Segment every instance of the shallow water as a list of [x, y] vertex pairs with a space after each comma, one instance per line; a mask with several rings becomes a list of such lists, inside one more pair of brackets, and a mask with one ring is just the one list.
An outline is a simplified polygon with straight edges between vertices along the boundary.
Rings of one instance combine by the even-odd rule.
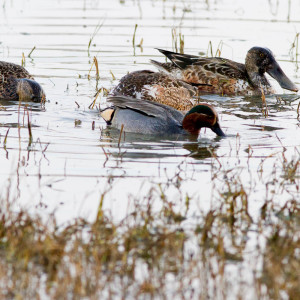
[[[32, 1], [5, 1], [1, 10], [0, 52], [3, 60], [20, 63], [24, 52], [26, 67], [44, 87], [48, 101], [44, 106], [28, 102], [28, 108], [33, 130], [33, 142], [30, 146], [26, 115], [22, 104], [20, 111], [17, 103], [1, 101], [1, 182], [4, 187], [9, 177], [18, 181], [20, 200], [31, 205], [42, 202], [52, 209], [62, 203], [57, 213], [64, 221], [80, 214], [75, 205], [83, 206], [91, 215], [98, 203], [99, 192], [104, 188], [106, 176], [120, 177], [114, 188], [119, 198], [135, 191], [136, 187], [149, 179], [164, 180], [165, 174], [159, 171], [166, 167], [171, 174], [183, 161], [187, 166], [187, 178], [191, 170], [197, 173], [197, 182], [201, 180], [202, 174], [209, 171], [211, 153], [207, 149], [210, 145], [218, 156], [235, 158], [230, 149], [236, 147], [238, 134], [239, 148], [245, 158], [248, 154], [244, 151], [250, 146], [259, 159], [269, 156], [284, 146], [292, 152], [300, 143], [297, 107], [299, 101], [295, 95], [285, 92], [280, 101], [275, 96], [267, 97], [269, 116], [263, 117], [261, 99], [253, 97], [224, 97], [212, 95], [202, 95], [203, 100], [216, 106], [219, 113], [222, 126], [228, 138], [219, 140], [208, 130], [202, 133], [198, 143], [189, 138], [175, 137], [154, 138], [127, 134], [118, 147], [119, 133], [112, 130], [101, 130], [106, 127], [97, 110], [88, 108], [98, 88], [103, 87], [110, 89], [124, 75], [129, 71], [155, 68], [149, 64], [149, 58], [165, 61], [155, 48], [172, 48], [172, 27], [184, 35], [185, 53], [208, 53], [208, 42], [212, 42], [214, 53], [222, 40], [222, 56], [242, 62], [248, 49], [254, 45], [268, 46], [276, 55], [282, 67], [292, 80], [299, 83], [296, 63], [290, 61], [289, 51], [299, 25], [296, 17], [300, 7], [297, 3], [291, 2], [291, 9], [281, 3], [264, 1], [260, 14], [256, 9], [258, 2], [249, 5], [246, 1], [205, 2], [191, 1], [124, 1]], [[90, 72], [94, 55], [98, 58], [101, 79], [96, 82], [94, 66]], [[133, 46], [132, 41], [135, 24], [138, 24], [135, 40], [138, 45], [143, 38], [142, 48]], [[282, 89], [271, 79], [272, 84], [282, 93]], [[193, 193], [196, 187], [189, 185], [189, 191]], [[90, 49], [87, 44], [94, 34]], [[105, 97], [100, 97], [101, 106], [105, 101]], [[6, 145], [4, 138], [9, 128]], [[31, 57], [26, 57], [34, 47]], [[210, 199], [209, 193], [205, 193], [205, 198]], [[210, 183], [205, 179], [202, 186]]]
[[[20, 111], [17, 103], [1, 102], [1, 145], [3, 149], [5, 135], [10, 127], [5, 148], [1, 152], [1, 181], [4, 186], [10, 177], [18, 181], [21, 202], [30, 204], [43, 202], [52, 209], [62, 203], [57, 213], [64, 221], [82, 213], [81, 209], [77, 211], [76, 204], [87, 209], [86, 216], [91, 215], [98, 203], [99, 192], [104, 188], [106, 176], [120, 177], [114, 188], [118, 200], [129, 193], [134, 193], [136, 188], [149, 179], [164, 180], [165, 174], [159, 171], [165, 168], [172, 174], [183, 161], [187, 166], [187, 179], [190, 172], [197, 172], [197, 181], [201, 181], [202, 174], [209, 171], [211, 152], [206, 149], [211, 145], [218, 156], [235, 158], [228, 150], [237, 146], [237, 134], [239, 146], [245, 158], [249, 144], [259, 160], [282, 148], [281, 143], [293, 153], [293, 148], [299, 146], [299, 123], [296, 110], [299, 101], [295, 95], [283, 94], [280, 102], [273, 96], [267, 98], [270, 113], [267, 118], [263, 116], [261, 99], [252, 97], [223, 97], [212, 95], [202, 96], [203, 100], [216, 106], [220, 115], [221, 124], [228, 137], [220, 140], [207, 130], [202, 133], [198, 142], [189, 138], [177, 137], [165, 137], [161, 138], [138, 136], [126, 134], [118, 147], [119, 133], [112, 130], [101, 130], [106, 127], [97, 110], [88, 108], [98, 88], [103, 87], [110, 89], [127, 71], [155, 68], [149, 64], [149, 58], [165, 61], [155, 47], [172, 49], [172, 36], [171, 31], [173, 27], [184, 35], [185, 53], [208, 53], [208, 42], [212, 42], [214, 53], [222, 40], [222, 56], [242, 62], [248, 49], [254, 45], [264, 45], [272, 49], [283, 68], [293, 81], [298, 82], [297, 65], [290, 61], [289, 52], [299, 22], [293, 21], [300, 6], [293, 2], [291, 11], [284, 5], [265, 1], [262, 5], [264, 14], [258, 13], [256, 3], [250, 5], [245, 1], [206, 2], [190, 1], [124, 1], [32, 1], [5, 1], [1, 10], [1, 55], [3, 60], [20, 63], [24, 52], [26, 67], [44, 87], [48, 100], [45, 106], [27, 103], [33, 130], [33, 143], [29, 145], [26, 114], [22, 105]], [[98, 58], [101, 79], [96, 82], [94, 66], [90, 72], [94, 55]], [[143, 38], [142, 48], [132, 46], [134, 24], [138, 24], [135, 40], [138, 45]], [[271, 79], [280, 94], [284, 91]], [[195, 186], [189, 184], [189, 192], [194, 193]], [[88, 49], [89, 40], [94, 35], [90, 49]], [[100, 97], [101, 106], [105, 101], [105, 97]], [[31, 57], [26, 57], [34, 47]], [[205, 198], [210, 199], [209, 193], [205, 193]], [[203, 186], [210, 183], [204, 179]]]
[[[98, 104], [105, 105], [105, 96], [100, 95], [95, 109], [88, 109], [99, 87], [110, 89], [129, 71], [154, 68], [148, 59], [165, 60], [155, 48], [172, 49], [172, 27], [184, 35], [185, 52], [195, 54], [208, 52], [208, 43], [212, 42], [214, 55], [222, 40], [222, 56], [242, 62], [248, 49], [255, 45], [269, 47], [274, 53], [282, 68], [294, 82], [300, 86], [298, 65], [290, 59], [295, 57], [295, 49], [290, 53], [290, 49], [300, 25], [299, 21], [300, 5], [297, 1], [290, 1], [290, 6], [283, 1], [236, 1], [232, 0], [220, 1], [131, 1], [103, 0], [85, 1], [81, 0], [63, 1], [14, 0], [4, 2], [0, 9], [0, 55], [2, 60], [20, 64], [24, 53], [26, 67], [42, 85], [48, 97], [45, 105], [27, 103], [32, 130], [33, 140], [30, 144], [27, 123], [27, 113], [24, 109], [25, 104], [1, 101], [0, 112], [0, 169], [2, 193], [9, 189], [11, 198], [17, 197], [17, 204], [23, 205], [34, 212], [41, 212], [46, 216], [54, 210], [59, 223], [65, 223], [78, 216], [94, 220], [101, 194], [107, 192], [104, 205], [116, 219], [121, 219], [128, 210], [128, 194], [143, 197], [154, 183], [167, 182], [178, 171], [182, 179], [181, 191], [195, 197], [198, 201], [192, 204], [191, 216], [199, 209], [206, 210], [214, 206], [214, 194], [211, 183], [212, 165], [212, 156], [216, 156], [226, 168], [236, 170], [246, 187], [253, 190], [249, 205], [249, 212], [254, 219], [262, 204], [261, 200], [266, 194], [266, 184], [273, 170], [274, 163], [280, 159], [283, 149], [287, 159], [299, 155], [300, 139], [297, 111], [299, 100], [296, 95], [282, 90], [274, 80], [269, 78], [281, 97], [267, 96], [269, 114], [266, 118], [262, 112], [262, 100], [258, 97], [224, 97], [213, 95], [202, 95], [203, 101], [213, 104], [219, 112], [221, 125], [227, 137], [221, 140], [208, 130], [203, 131], [198, 141], [188, 137], [156, 137], [127, 134], [121, 137], [118, 131], [106, 128], [105, 122], [98, 115]], [[275, 195], [279, 201], [284, 202], [293, 196], [299, 200], [299, 193], [291, 188], [290, 193], [279, 193]], [[96, 81], [94, 65], [89, 73], [95, 55], [99, 63], [100, 79]], [[137, 46], [143, 38], [142, 47], [133, 47], [134, 24], [138, 24], [135, 40]], [[259, 169], [263, 163], [265, 180], [258, 181]], [[176, 200], [179, 196], [177, 191], [171, 189], [167, 192]], [[90, 49], [87, 45], [95, 32]], [[219, 180], [219, 188], [223, 189], [223, 181]], [[113, 181], [112, 190], [108, 181]], [[27, 57], [34, 46], [31, 57]]]

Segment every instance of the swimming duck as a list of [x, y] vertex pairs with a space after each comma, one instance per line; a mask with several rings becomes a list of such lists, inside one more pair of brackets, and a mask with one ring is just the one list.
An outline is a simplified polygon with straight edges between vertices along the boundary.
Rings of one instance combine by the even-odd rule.
[[205, 127], [209, 128], [219, 136], [226, 136], [220, 127], [217, 113], [213, 107], [207, 104], [203, 104], [195, 106], [184, 115], [183, 113], [169, 106], [162, 104], [150, 101], [120, 95], [118, 96], [110, 96], [107, 98], [107, 102], [113, 105], [101, 111], [101, 115], [107, 124], [121, 130], [122, 126], [125, 132], [159, 135], [184, 134], [199, 135], [201, 128]]
[[35, 101], [40, 101], [45, 100], [45, 94], [40, 84], [35, 81], [33, 77], [24, 67], [11, 63], [0, 61], [0, 99], [7, 100]]
[[193, 86], [162, 72], [155, 72], [147, 70], [143, 70], [132, 72], [122, 77], [118, 85], [111, 91], [110, 95], [122, 95], [143, 100], [148, 100], [167, 105], [179, 110], [185, 111], [193, 107], [194, 103], [192, 98], [196, 95], [198, 89]]
[[275, 91], [270, 84], [268, 80], [265, 76], [265, 72], [272, 76], [279, 83], [282, 88], [297, 92], [298, 88], [285, 74], [282, 70], [269, 49], [260, 47], [253, 47], [248, 52], [245, 60], [245, 64], [238, 63], [231, 60], [218, 57], [207, 58], [185, 54], [182, 54], [160, 49], [157, 49], [171, 61], [171, 63], [162, 63], [152, 60], [151, 62], [161, 70], [181, 80], [185, 81], [198, 87], [199, 92], [207, 92], [231, 95], [261, 95], [263, 90], [263, 94], [273, 94]]

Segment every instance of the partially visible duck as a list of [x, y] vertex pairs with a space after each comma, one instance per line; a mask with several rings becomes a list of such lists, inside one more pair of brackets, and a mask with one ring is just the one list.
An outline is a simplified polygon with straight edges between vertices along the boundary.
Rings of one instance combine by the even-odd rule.
[[265, 76], [265, 72], [272, 76], [279, 83], [282, 88], [297, 92], [298, 88], [285, 74], [282, 70], [269, 49], [260, 47], [253, 47], [248, 52], [245, 60], [245, 64], [238, 63], [231, 60], [218, 57], [208, 58], [172, 52], [167, 50], [157, 49], [163, 54], [172, 61], [169, 63], [161, 63], [156, 61], [152, 61], [159, 69], [179, 79], [198, 87], [199, 92], [206, 92], [231, 95], [261, 95], [263, 90], [263, 94], [273, 94], [275, 91], [270, 84], [268, 80]]
[[159, 72], [155, 72], [147, 70], [138, 71], [132, 72], [122, 77], [118, 85], [111, 91], [110, 95], [122, 95], [143, 100], [147, 100], [171, 106], [176, 109], [185, 111], [193, 107], [194, 104], [193, 99], [197, 92], [197, 88], [193, 87], [193, 86], [166, 74]]
[[0, 99], [5, 100], [38, 101], [45, 101], [45, 94], [40, 84], [35, 81], [33, 77], [24, 67], [11, 63], [0, 61]]
[[169, 106], [158, 103], [125, 96], [110, 96], [106, 99], [111, 106], [101, 111], [101, 115], [107, 124], [120, 130], [123, 127], [124, 132], [129, 132], [145, 134], [160, 135], [183, 134], [199, 135], [201, 128], [205, 127], [209, 128], [219, 136], [225, 136], [219, 124], [217, 112], [215, 110], [212, 106], [205, 104], [196, 105], [184, 115], [183, 113]]

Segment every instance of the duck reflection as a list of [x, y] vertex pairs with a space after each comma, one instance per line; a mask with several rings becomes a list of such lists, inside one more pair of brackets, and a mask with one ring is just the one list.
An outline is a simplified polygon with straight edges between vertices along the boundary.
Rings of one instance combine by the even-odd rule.
[[[221, 101], [210, 99], [214, 105], [219, 107], [221, 114], [226, 114], [233, 115], [239, 118], [246, 120], [252, 120], [261, 119], [263, 116], [262, 112], [266, 109], [266, 107], [262, 100], [261, 96], [246, 96], [244, 97], [239, 97], [238, 102], [236, 98], [228, 98], [227, 101]], [[278, 112], [287, 112], [292, 110], [295, 105], [295, 102], [299, 101], [300, 97], [296, 95], [288, 94], [278, 95], [266, 96], [266, 101], [268, 112], [268, 117], [278, 117]]]
[[199, 160], [212, 157], [214, 152], [219, 148], [219, 142], [220, 138], [216, 137], [212, 139], [207, 138], [199, 140], [195, 137], [191, 136], [173, 135], [159, 136], [145, 135], [133, 133], [125, 133], [113, 128], [107, 128], [102, 130], [100, 138], [100, 146], [107, 152], [114, 157], [121, 157], [127, 159], [157, 159], [177, 157], [191, 157]]

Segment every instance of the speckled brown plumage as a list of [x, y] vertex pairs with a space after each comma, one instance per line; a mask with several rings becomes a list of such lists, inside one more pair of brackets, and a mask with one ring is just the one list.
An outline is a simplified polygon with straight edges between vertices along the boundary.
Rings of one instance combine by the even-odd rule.
[[18, 100], [19, 98], [17, 92], [17, 86], [18, 82], [16, 79], [26, 78], [34, 80], [34, 79], [24, 67], [11, 63], [0, 61], [0, 99], [11, 100]]
[[33, 76], [23, 67], [19, 65], [11, 63], [0, 61], [0, 73], [1, 77], [10, 78], [8, 77], [19, 78], [26, 78], [34, 80]]
[[112, 90], [111, 95], [121, 95], [128, 96], [139, 99], [152, 101], [171, 106], [172, 107], [178, 110], [184, 111], [190, 109], [194, 105], [192, 97], [196, 95], [197, 89], [192, 86], [163, 73], [145, 70], [130, 73], [122, 78], [117, 86]]
[[43, 90], [39, 84], [35, 82], [33, 77], [24, 67], [11, 63], [0, 61], [0, 99], [11, 100], [30, 100], [35, 101], [45, 97]]
[[[192, 64], [187, 64], [181, 69], [172, 63], [165, 63], [161, 65], [164, 70], [168, 72], [173, 76], [188, 83], [192, 84], [197, 87], [199, 92], [204, 92], [220, 94], [234, 95], [239, 94], [239, 95], [260, 94], [259, 90], [256, 92], [248, 81], [244, 64], [235, 63], [229, 60], [220, 58], [198, 58], [197, 61]], [[269, 94], [274, 92], [271, 87], [265, 87], [265, 94]], [[158, 65], [157, 61], [155, 65]]]
[[[231, 60], [217, 57], [209, 58], [205, 58], [197, 56], [175, 53], [170, 51], [157, 49], [170, 59], [173, 63], [161, 63], [152, 61], [159, 69], [181, 80], [185, 81], [198, 87], [198, 92], [205, 92], [232, 95], [260, 95], [263, 89], [264, 94], [271, 94], [275, 92], [264, 75], [266, 71], [279, 82], [282, 87], [290, 90], [297, 91], [298, 89], [286, 76], [281, 69], [275, 59], [271, 51], [267, 48], [253, 47], [248, 51], [245, 64], [238, 63]], [[277, 71], [281, 74], [276, 73]]]
[[18, 100], [17, 87], [17, 80], [13, 78], [6, 78], [2, 76], [0, 78], [0, 101], [1, 99], [10, 100]]

